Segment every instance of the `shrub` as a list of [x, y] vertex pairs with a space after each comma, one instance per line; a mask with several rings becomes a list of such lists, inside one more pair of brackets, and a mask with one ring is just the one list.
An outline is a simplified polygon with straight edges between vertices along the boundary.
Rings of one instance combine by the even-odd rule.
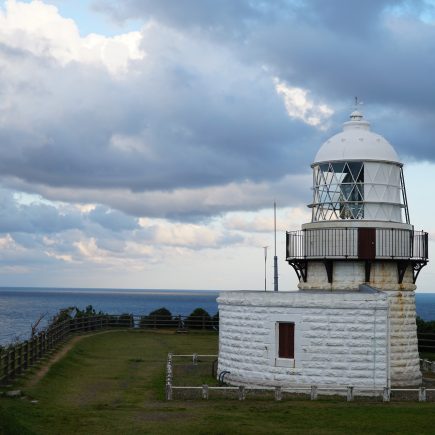
[[140, 328], [155, 328], [176, 327], [178, 323], [177, 319], [173, 319], [171, 312], [167, 308], [162, 307], [149, 313], [149, 315], [141, 317], [140, 324]]
[[134, 319], [132, 314], [124, 313], [118, 316], [108, 316], [108, 322], [110, 327], [121, 327], [125, 328], [134, 327]]
[[435, 321], [425, 321], [421, 318], [418, 315], [416, 319], [417, 328], [417, 332], [425, 333], [429, 333], [431, 332], [435, 333]]
[[212, 326], [212, 320], [208, 312], [201, 308], [196, 308], [188, 317], [185, 322], [187, 327], [193, 329], [210, 329]]
[[61, 323], [67, 320], [71, 320], [74, 316], [73, 317], [73, 312], [76, 311], [75, 315], [77, 315], [77, 311], [76, 307], [68, 307], [66, 308], [60, 309], [58, 313], [53, 317], [50, 326], [55, 325], [59, 323]]
[[212, 325], [213, 329], [218, 330], [219, 328], [219, 312], [217, 312], [212, 318]]

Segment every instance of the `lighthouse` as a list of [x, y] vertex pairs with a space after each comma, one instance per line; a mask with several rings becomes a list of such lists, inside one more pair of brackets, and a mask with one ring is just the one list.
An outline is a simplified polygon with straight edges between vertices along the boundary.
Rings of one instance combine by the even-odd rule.
[[416, 281], [420, 271], [428, 262], [428, 234], [422, 231], [416, 231], [410, 221], [402, 164], [392, 145], [382, 136], [373, 132], [361, 112], [354, 110], [340, 132], [329, 139], [320, 147], [311, 166], [313, 175], [311, 210], [311, 222], [303, 224], [301, 230], [286, 232], [286, 259], [297, 274], [299, 291], [290, 292], [265, 292], [243, 291], [222, 293], [218, 299], [220, 318], [219, 371], [227, 371], [226, 380], [236, 385], [285, 387], [311, 385], [336, 387], [346, 385], [375, 390], [393, 386], [415, 386], [421, 383], [417, 341], [415, 299]]

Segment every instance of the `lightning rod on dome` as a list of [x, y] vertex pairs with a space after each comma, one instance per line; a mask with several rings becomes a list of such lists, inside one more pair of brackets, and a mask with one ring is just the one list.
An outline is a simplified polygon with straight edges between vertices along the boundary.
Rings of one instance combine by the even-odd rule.
[[357, 107], [364, 104], [363, 101], [360, 101], [357, 95], [356, 97], [355, 95], [354, 100], [355, 100], [354, 102], [355, 110], [356, 110], [359, 108]]

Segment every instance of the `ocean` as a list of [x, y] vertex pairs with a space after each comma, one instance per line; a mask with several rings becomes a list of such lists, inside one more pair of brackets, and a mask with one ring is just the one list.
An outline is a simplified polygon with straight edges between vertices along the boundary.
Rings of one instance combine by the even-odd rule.
[[62, 289], [58, 288], [0, 288], [0, 345], [29, 337], [31, 325], [42, 314], [46, 314], [43, 324], [50, 320], [60, 309], [75, 306], [82, 310], [91, 304], [96, 311], [112, 314], [128, 313], [138, 315], [146, 315], [158, 308], [165, 307], [174, 315], [189, 315], [195, 308], [200, 307], [204, 309], [212, 315], [216, 314], [217, 310], [216, 299], [219, 293], [218, 291], [184, 290], [158, 290], [148, 289], [144, 290], [126, 289], [97, 289], [75, 288]]
[[[217, 305], [216, 301], [219, 291], [203, 290], [161, 290], [147, 289], [143, 290], [129, 289], [102, 289], [70, 288], [66, 289], [56, 288], [0, 288], [0, 345], [28, 338], [30, 333], [31, 325], [41, 314], [46, 314], [42, 323], [48, 321], [62, 308], [73, 306], [83, 309], [91, 304], [96, 310], [111, 314], [131, 313], [137, 315], [146, 315], [156, 309], [164, 307], [170, 310], [173, 315], [189, 315], [195, 308], [200, 307], [213, 315], [217, 312]], [[420, 293], [416, 292], [417, 314], [425, 320], [435, 320], [435, 293]]]

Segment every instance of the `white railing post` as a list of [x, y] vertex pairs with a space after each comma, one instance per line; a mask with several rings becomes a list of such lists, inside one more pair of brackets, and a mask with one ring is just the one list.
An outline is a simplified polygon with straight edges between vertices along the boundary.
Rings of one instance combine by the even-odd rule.
[[347, 389], [347, 399], [348, 403], [349, 401], [353, 401], [353, 393], [354, 387], [350, 386], [348, 386]]
[[282, 391], [281, 387], [277, 386], [279, 387], [275, 387], [275, 400], [277, 401], [281, 401], [282, 399]]
[[207, 384], [203, 384], [202, 387], [202, 398], [204, 399], [208, 399], [209, 397], [209, 388]]
[[245, 400], [245, 387], [243, 386], [239, 386], [239, 391], [238, 389], [239, 396], [239, 400]]
[[168, 353], [167, 361], [166, 374], [166, 400], [172, 400], [172, 379], [173, 375], [172, 366], [172, 353]]
[[192, 363], [195, 365], [197, 365], [198, 361], [198, 354], [196, 353], [195, 352], [192, 356]]
[[389, 402], [391, 397], [391, 392], [390, 388], [386, 387], [384, 387], [383, 392], [383, 401], [385, 402]]
[[311, 388], [310, 396], [311, 400], [317, 400], [318, 394], [318, 390], [317, 386], [312, 385]]
[[420, 387], [419, 392], [418, 399], [420, 402], [425, 401], [426, 401], [426, 391], [425, 387]]

